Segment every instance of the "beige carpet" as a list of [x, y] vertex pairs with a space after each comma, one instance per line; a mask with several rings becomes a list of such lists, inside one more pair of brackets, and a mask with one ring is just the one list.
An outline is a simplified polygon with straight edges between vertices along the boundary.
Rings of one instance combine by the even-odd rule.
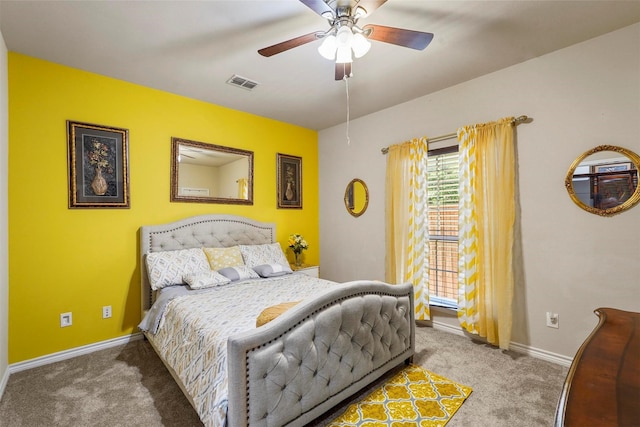
[[[201, 425], [195, 412], [147, 342], [135, 341], [128, 344], [11, 375], [0, 404], [0, 426], [22, 427], [59, 426], [163, 426], [188, 427]], [[419, 327], [416, 331], [417, 352], [414, 363], [456, 382], [471, 386], [473, 392], [452, 418], [446, 427], [473, 427], [477, 426], [508, 427], [551, 426], [567, 368], [515, 353], [502, 351], [493, 347], [459, 336], [427, 327]], [[347, 402], [313, 425], [324, 426], [334, 418], [351, 402]], [[361, 394], [361, 398], [372, 390], [373, 386]]]

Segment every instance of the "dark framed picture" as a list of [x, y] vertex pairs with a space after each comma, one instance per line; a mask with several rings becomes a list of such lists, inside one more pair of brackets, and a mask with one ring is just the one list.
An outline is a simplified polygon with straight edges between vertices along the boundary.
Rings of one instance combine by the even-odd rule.
[[627, 171], [631, 169], [631, 163], [625, 162], [621, 162], [623, 163], [618, 163], [602, 165], [598, 165], [594, 166], [594, 173], [603, 173], [614, 172]]
[[348, 185], [347, 190], [346, 203], [347, 201], [347, 207], [350, 211], [354, 210], [355, 206], [354, 197], [354, 185], [352, 185], [354, 184]]
[[128, 136], [128, 130], [124, 129], [71, 121], [67, 121], [68, 154], [69, 208], [130, 208], [129, 185]]
[[608, 175], [596, 176], [594, 182], [594, 207], [600, 209], [609, 209], [622, 204], [628, 200], [635, 191], [635, 187], [631, 174], [606, 174]]
[[291, 208], [302, 209], [302, 158], [295, 156], [277, 153], [277, 208]]

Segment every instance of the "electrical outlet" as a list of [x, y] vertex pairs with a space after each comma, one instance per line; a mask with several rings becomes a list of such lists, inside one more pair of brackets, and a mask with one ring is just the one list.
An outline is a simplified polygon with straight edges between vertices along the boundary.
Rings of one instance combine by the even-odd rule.
[[557, 313], [547, 312], [546, 315], [546, 326], [548, 327], [555, 328], [559, 328], [559, 316]]
[[110, 306], [103, 306], [102, 311], [103, 320], [104, 319], [111, 318], [112, 316], [112, 307]]
[[72, 315], [71, 311], [66, 313], [61, 313], [60, 316], [60, 327], [64, 327], [71, 326], [72, 324]]

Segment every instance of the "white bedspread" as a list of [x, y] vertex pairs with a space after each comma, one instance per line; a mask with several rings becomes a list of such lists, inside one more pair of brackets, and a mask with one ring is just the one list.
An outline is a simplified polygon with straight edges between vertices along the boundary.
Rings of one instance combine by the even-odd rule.
[[230, 335], [254, 328], [257, 316], [266, 308], [283, 302], [298, 301], [323, 292], [337, 283], [311, 277], [298, 273], [275, 278], [246, 281], [214, 288], [195, 294], [175, 297], [166, 305], [166, 309], [160, 315], [159, 328], [155, 335], [148, 334], [150, 340], [161, 355], [177, 374], [194, 402], [199, 416], [206, 426], [224, 426], [226, 422], [228, 388], [227, 367], [227, 340]]

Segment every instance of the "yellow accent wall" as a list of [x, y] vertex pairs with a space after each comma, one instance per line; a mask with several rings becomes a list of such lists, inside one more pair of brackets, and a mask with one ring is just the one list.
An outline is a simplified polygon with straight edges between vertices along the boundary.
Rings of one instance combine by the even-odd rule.
[[[261, 221], [276, 222], [277, 237], [287, 255], [286, 243], [289, 233], [302, 233], [311, 245], [305, 254], [307, 263], [317, 263], [319, 257], [317, 132], [288, 124], [10, 52], [8, 60], [9, 100], [9, 364], [125, 335], [136, 332], [140, 316], [140, 267], [137, 255], [139, 226], [162, 223], [194, 215], [219, 213], [243, 215]], [[68, 209], [67, 120], [129, 129], [130, 209]], [[254, 151], [254, 206], [180, 203], [169, 203], [170, 179], [170, 149], [172, 136]], [[276, 209], [276, 156], [278, 152], [303, 157], [303, 209]], [[61, 328], [59, 319], [62, 312], [73, 312], [73, 326]], [[102, 308], [106, 305], [112, 305], [113, 318], [102, 320]]]

